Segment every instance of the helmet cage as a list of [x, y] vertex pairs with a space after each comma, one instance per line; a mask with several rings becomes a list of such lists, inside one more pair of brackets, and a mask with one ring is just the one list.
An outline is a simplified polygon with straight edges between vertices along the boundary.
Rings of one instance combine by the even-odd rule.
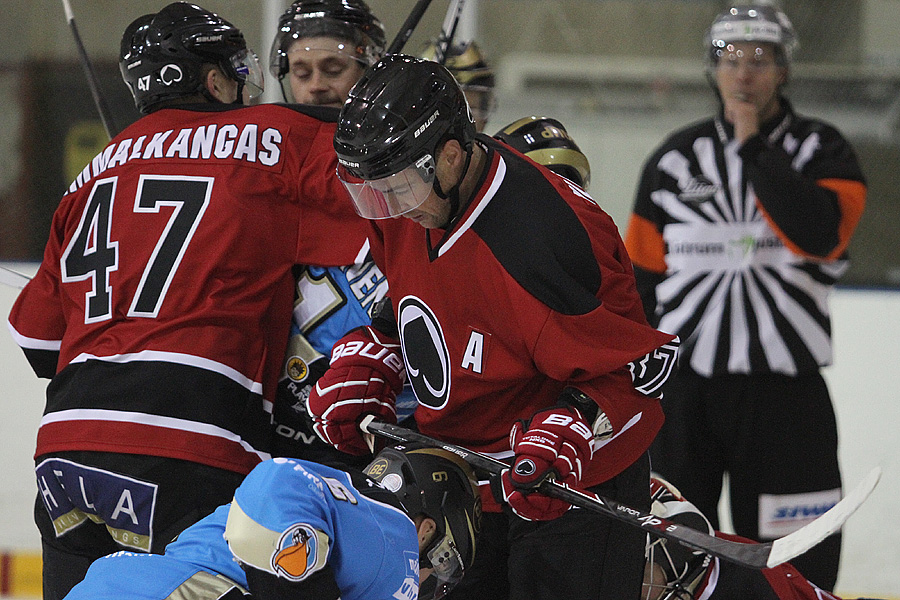
[[[644, 584], [654, 588], [662, 588], [666, 592], [657, 597], [666, 600], [691, 600], [703, 581], [713, 560], [711, 556], [700, 551], [694, 551], [670, 542], [664, 538], [647, 534], [645, 558], [648, 563], [653, 563], [661, 567], [665, 577], [665, 581], [654, 581]], [[714, 530], [707, 518], [690, 502], [684, 499], [679, 490], [669, 482], [654, 473], [651, 476], [651, 513], [691, 528], [713, 534]]]

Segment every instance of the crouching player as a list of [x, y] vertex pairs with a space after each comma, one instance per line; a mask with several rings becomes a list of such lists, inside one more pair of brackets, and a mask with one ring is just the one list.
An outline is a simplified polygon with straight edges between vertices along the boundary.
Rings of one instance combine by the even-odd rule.
[[443, 597], [459, 581], [474, 557], [474, 540], [480, 524], [481, 506], [472, 469], [457, 456], [439, 449], [409, 446], [383, 449], [362, 473], [344, 471], [298, 459], [278, 458], [260, 463], [237, 489], [233, 501], [187, 529], [159, 555], [119, 552], [94, 561], [84, 580], [71, 590], [66, 600], [161, 600], [173, 597], [205, 600], [241, 598], [343, 600], [408, 600]]

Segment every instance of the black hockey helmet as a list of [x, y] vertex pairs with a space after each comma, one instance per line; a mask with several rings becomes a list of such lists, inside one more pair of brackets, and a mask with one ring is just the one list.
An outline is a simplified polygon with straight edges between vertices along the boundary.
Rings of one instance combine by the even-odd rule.
[[437, 527], [436, 535], [420, 556], [420, 566], [433, 568], [435, 583], [432, 596], [430, 583], [426, 581], [420, 590], [420, 598], [443, 598], [462, 577], [465, 570], [471, 566], [474, 559], [476, 535], [480, 529], [481, 501], [473, 470], [461, 457], [446, 450], [415, 444], [384, 448], [364, 470], [366, 474], [395, 495], [410, 519], [422, 514], [434, 520]]
[[556, 119], [540, 116], [530, 116], [518, 120], [498, 131], [494, 136], [536, 162], [548, 168], [585, 189], [589, 187], [591, 174], [589, 161], [561, 123]]
[[731, 7], [717, 16], [706, 34], [705, 43], [708, 64], [712, 66], [718, 63], [719, 58], [728, 51], [728, 46], [737, 42], [750, 42], [771, 43], [775, 47], [778, 64], [784, 67], [790, 66], [794, 51], [798, 48], [799, 43], [793, 26], [786, 14], [774, 6], [757, 4], [744, 4]]
[[351, 43], [344, 49], [347, 55], [367, 66], [374, 64], [383, 54], [385, 47], [385, 33], [381, 23], [372, 12], [364, 0], [297, 0], [280, 16], [277, 31], [270, 52], [269, 68], [272, 74], [281, 81], [289, 71], [289, 62], [288, 53], [293, 42], [299, 39], [323, 36], [345, 41]]
[[196, 5], [184, 2], [176, 2], [166, 6], [157, 13], [141, 16], [126, 28], [121, 41], [119, 64], [123, 78], [134, 96], [136, 107], [144, 114], [151, 112], [158, 103], [196, 94], [211, 98], [203, 82], [204, 64], [215, 65], [239, 84], [238, 101], [245, 86], [251, 98], [262, 92], [263, 76], [255, 55], [248, 49], [242, 32], [233, 25], [219, 16]]
[[451, 73], [438, 63], [399, 54], [384, 57], [366, 72], [350, 91], [349, 96], [342, 108], [333, 144], [339, 160], [339, 176], [352, 197], [358, 213], [365, 218], [385, 218], [397, 216], [419, 207], [435, 184], [435, 156], [442, 143], [454, 138], [470, 155], [475, 132], [475, 126], [464, 94]]

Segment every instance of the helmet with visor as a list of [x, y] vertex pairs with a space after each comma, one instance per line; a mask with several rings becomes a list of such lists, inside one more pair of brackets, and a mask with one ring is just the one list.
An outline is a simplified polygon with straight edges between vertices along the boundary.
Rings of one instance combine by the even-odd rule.
[[444, 142], [454, 138], [470, 154], [475, 132], [475, 126], [464, 95], [451, 73], [439, 64], [405, 55], [389, 55], [371, 67], [350, 91], [349, 98], [343, 106], [333, 144], [339, 160], [338, 176], [350, 194], [357, 212], [366, 219], [379, 219], [396, 217], [418, 208], [439, 185], [436, 179], [436, 157]]
[[204, 65], [215, 65], [228, 77], [238, 83], [238, 102], [242, 100], [242, 91], [246, 91], [248, 98], [254, 98], [263, 91], [263, 75], [255, 54], [248, 49], [242, 31], [217, 15], [198, 6], [184, 2], [176, 2], [168, 5], [155, 14], [149, 14], [138, 18], [126, 28], [121, 41], [119, 65], [123, 78], [131, 91], [138, 109], [145, 114], [153, 111], [162, 103], [195, 94], [211, 99], [204, 82]]

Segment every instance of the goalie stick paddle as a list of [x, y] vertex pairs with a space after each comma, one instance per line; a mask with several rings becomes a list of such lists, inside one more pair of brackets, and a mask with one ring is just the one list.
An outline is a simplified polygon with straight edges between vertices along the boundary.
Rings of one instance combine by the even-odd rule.
[[[760, 569], [775, 567], [807, 551], [838, 530], [868, 497], [876, 485], [881, 475], [881, 467], [875, 467], [854, 490], [828, 511], [800, 529], [784, 537], [766, 543], [746, 543], [722, 539], [597, 495], [581, 491], [547, 479], [537, 488], [541, 493], [566, 501], [575, 506], [602, 514], [691, 548], [747, 568]], [[459, 456], [475, 468], [496, 475], [509, 468], [509, 464], [453, 444], [443, 442], [409, 429], [377, 421], [371, 415], [364, 418], [360, 424], [362, 431], [400, 443], [419, 442], [451, 452]]]

